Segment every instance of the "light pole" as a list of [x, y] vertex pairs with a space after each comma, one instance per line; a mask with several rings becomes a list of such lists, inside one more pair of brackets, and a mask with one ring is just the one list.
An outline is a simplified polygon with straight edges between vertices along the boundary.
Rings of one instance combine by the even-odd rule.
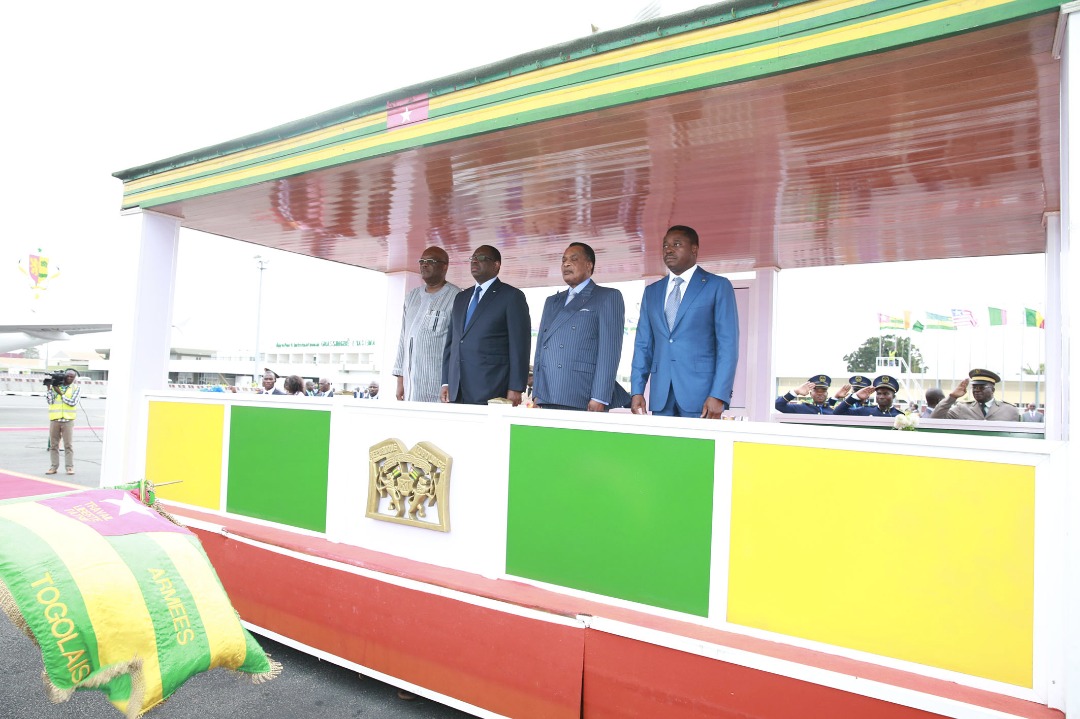
[[256, 328], [254, 355], [254, 361], [253, 382], [258, 383], [258, 379], [261, 375], [259, 354], [261, 326], [261, 310], [263, 277], [263, 273], [269, 263], [269, 259], [265, 259], [260, 254], [253, 257], [258, 267], [259, 275]]

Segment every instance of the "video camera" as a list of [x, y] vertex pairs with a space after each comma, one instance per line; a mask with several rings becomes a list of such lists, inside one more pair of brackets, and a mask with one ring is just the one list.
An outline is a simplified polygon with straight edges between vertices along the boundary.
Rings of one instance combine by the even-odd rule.
[[65, 383], [66, 373], [65, 371], [54, 371], [43, 379], [43, 385], [52, 387], [61, 386]]

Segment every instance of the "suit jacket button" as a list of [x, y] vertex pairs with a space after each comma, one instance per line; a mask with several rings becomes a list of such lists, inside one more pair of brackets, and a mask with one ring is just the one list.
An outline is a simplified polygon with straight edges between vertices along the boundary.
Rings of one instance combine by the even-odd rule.
[[558, 368], [562, 368], [562, 364], [558, 364], [557, 366]]
[[673, 339], [670, 339], [669, 337], [669, 343], [673, 343]]
[[572, 330], [576, 330], [576, 326], [572, 326], [571, 328]]
[[559, 346], [560, 348], [564, 348], [564, 344], [560, 344]]

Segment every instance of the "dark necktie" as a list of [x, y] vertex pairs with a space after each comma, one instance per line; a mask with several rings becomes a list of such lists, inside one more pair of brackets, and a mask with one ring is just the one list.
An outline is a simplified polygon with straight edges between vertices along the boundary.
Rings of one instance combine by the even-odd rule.
[[983, 416], [986, 417], [988, 411], [986, 406], [985, 403], [980, 403], [980, 408]]
[[478, 284], [475, 289], [473, 296], [467, 309], [465, 320], [465, 328], [469, 325], [472, 316], [477, 306], [481, 292], [481, 288]]

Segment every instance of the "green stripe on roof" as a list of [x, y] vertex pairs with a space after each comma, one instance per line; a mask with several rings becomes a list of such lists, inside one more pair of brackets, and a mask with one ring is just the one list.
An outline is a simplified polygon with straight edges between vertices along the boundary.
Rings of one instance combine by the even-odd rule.
[[462, 89], [481, 86], [491, 82], [665, 37], [732, 22], [807, 3], [813, 0], [778, 0], [762, 2], [758, 0], [730, 0], [717, 4], [600, 33], [510, 58], [500, 62], [386, 93], [253, 134], [145, 165], [119, 171], [113, 175], [125, 182], [254, 148], [276, 141], [288, 139], [370, 115], [385, 110], [387, 102], [425, 93], [432, 97], [442, 96]]
[[873, 17], [882, 17], [926, 4], [917, 0], [879, 0], [865, 4], [804, 20], [789, 22], [783, 25], [667, 50], [626, 62], [594, 68], [558, 78], [444, 107], [430, 117], [438, 117], [514, 99], [527, 95], [540, 93], [586, 83], [619, 75], [626, 75], [643, 70], [650, 70], [703, 57], [763, 46], [782, 40], [813, 35], [826, 29], [830, 30], [868, 20]]
[[[918, 0], [878, 0], [869, 3], [800, 21], [794, 21], [781, 26], [695, 44], [645, 56], [632, 61], [595, 67], [572, 74], [430, 110], [429, 119], [436, 119], [471, 110], [595, 81], [678, 63], [704, 56], [769, 44], [779, 39], [808, 35], [827, 27], [832, 28], [924, 4]], [[139, 192], [149, 191], [180, 182], [184, 182], [294, 156], [310, 150], [324, 148], [385, 132], [387, 128], [382, 123], [340, 134], [329, 140], [314, 141], [255, 159], [248, 159], [203, 172], [186, 175], [178, 180], [142, 187]], [[463, 88], [457, 87], [442, 93], [431, 93], [430, 97], [456, 92]], [[367, 114], [372, 115], [384, 112], [385, 106], [379, 106]], [[489, 81], [504, 80], [506, 76], [497, 76]]]
[[[432, 145], [556, 118], [764, 77], [790, 71], [908, 46], [1038, 14], [1057, 7], [1057, 0], [1018, 0], [1013, 2], [982, 9], [940, 21], [852, 40], [804, 52], [677, 79], [644, 87], [599, 95], [573, 102], [556, 104], [398, 142], [388, 142], [375, 147], [244, 179], [189, 191], [184, 191], [138, 203], [142, 207], [147, 208], [325, 168], [423, 146]], [[253, 167], [273, 160], [263, 158], [247, 164]], [[197, 178], [191, 175], [171, 184], [182, 184]], [[329, 147], [348, 141], [343, 138], [318, 148]], [[303, 155], [300, 149], [277, 156]], [[370, 131], [354, 133], [352, 138], [376, 133]], [[160, 188], [146, 187], [133, 194], [139, 194]], [[555, 97], [565, 85], [547, 92]], [[217, 170], [201, 176], [209, 176], [224, 171]], [[136, 205], [124, 203], [125, 208]]]

